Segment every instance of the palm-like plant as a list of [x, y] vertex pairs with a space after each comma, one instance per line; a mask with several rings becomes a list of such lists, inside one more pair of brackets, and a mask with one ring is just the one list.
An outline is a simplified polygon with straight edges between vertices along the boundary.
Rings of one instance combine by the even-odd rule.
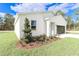
[[[75, 26], [77, 26], [75, 28], [79, 28], [79, 9], [76, 9], [74, 13], [74, 16], [78, 16], [76, 19], [75, 24], [76, 22]], [[79, 29], [78, 29], [78, 30], [79, 30]]]
[[67, 19], [67, 27], [69, 31], [71, 28], [72, 23], [73, 25], [73, 21], [72, 21], [70, 16], [67, 16], [66, 21]]
[[57, 15], [58, 14], [62, 15], [64, 18], [65, 14], [65, 13], [59, 10], [55, 13]]

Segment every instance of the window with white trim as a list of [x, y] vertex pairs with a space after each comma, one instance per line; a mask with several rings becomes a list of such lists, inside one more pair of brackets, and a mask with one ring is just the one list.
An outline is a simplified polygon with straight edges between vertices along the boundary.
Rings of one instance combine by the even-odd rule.
[[31, 28], [32, 30], [36, 30], [36, 20], [31, 20]]

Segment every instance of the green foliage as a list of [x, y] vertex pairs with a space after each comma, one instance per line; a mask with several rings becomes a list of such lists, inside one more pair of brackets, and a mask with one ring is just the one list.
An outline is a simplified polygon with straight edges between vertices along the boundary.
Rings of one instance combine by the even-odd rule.
[[66, 20], [67, 22], [67, 29], [70, 30], [71, 28], [72, 23], [73, 25], [73, 21], [72, 21], [70, 16], [67, 16]]
[[47, 36], [45, 35], [41, 35], [39, 36], [31, 37], [35, 40], [33, 41], [40, 41], [45, 42], [43, 41], [47, 40]]
[[33, 41], [32, 38], [31, 30], [30, 26], [29, 21], [26, 17], [25, 19], [24, 30], [23, 29], [24, 33], [24, 41], [27, 42], [32, 42]]
[[71, 17], [69, 15], [66, 20], [67, 20], [67, 25], [71, 25], [72, 23]]
[[4, 23], [3, 22], [3, 18], [1, 16], [0, 18], [0, 24]]
[[4, 26], [5, 30], [13, 30], [14, 28], [14, 19], [13, 15], [7, 14], [5, 14], [4, 19], [5, 19], [4, 23], [5, 21]]
[[79, 17], [77, 17], [79, 14], [79, 9], [75, 9], [73, 16], [74, 14], [74, 18], [76, 15], [76, 18], [74, 24], [74, 30], [78, 30], [79, 32]]
[[63, 12], [59, 10], [56, 12], [56, 15], [59, 14], [63, 16], [65, 15], [64, 12]]
[[3, 30], [4, 25], [3, 27], [4, 23], [3, 19], [4, 21], [3, 17], [0, 17], [0, 30]]
[[79, 27], [79, 20], [77, 20], [76, 26]]
[[74, 11], [74, 15], [79, 15], [79, 9], [77, 9]]

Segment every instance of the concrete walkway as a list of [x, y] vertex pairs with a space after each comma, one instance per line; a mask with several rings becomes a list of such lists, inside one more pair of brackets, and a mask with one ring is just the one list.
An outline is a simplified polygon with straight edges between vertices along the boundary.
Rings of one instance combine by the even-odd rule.
[[75, 38], [79, 38], [79, 34], [61, 34], [56, 37], [64, 38], [68, 37]]

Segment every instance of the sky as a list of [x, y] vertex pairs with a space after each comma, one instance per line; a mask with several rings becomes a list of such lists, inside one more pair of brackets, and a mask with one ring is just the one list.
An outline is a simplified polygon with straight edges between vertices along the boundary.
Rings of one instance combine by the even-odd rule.
[[[34, 12], [43, 11], [45, 12], [50, 11], [55, 11], [60, 10], [65, 13], [65, 15], [71, 16], [73, 18], [71, 19], [76, 19], [77, 16], [74, 15], [75, 10], [78, 9], [79, 9], [79, 4], [77, 3], [64, 3], [66, 4], [60, 3], [0, 3], [0, 15], [3, 16], [6, 14], [4, 13], [10, 13], [8, 14], [16, 15], [16, 13], [30, 12]], [[73, 17], [74, 16], [76, 17]]]

